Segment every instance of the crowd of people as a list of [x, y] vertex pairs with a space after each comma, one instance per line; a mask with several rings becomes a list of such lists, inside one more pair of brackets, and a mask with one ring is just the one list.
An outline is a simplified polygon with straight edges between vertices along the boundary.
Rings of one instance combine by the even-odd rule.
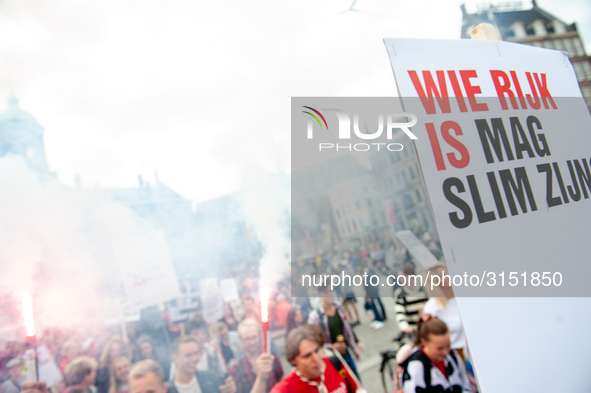
[[[218, 322], [208, 323], [197, 313], [181, 325], [181, 329], [145, 330], [129, 328], [126, 332], [95, 332], [49, 331], [38, 342], [48, 347], [63, 375], [63, 381], [52, 387], [53, 393], [230, 393], [335, 392], [341, 393], [362, 391], [363, 382], [357, 366], [364, 349], [355, 330], [361, 322], [356, 304], [359, 298], [365, 299], [365, 306], [375, 317], [370, 327], [381, 329], [388, 317], [379, 293], [367, 286], [363, 297], [342, 288], [321, 287], [317, 298], [292, 298], [287, 278], [277, 284], [275, 292], [269, 302], [269, 326], [275, 338], [283, 335], [285, 345], [278, 349], [275, 341], [269, 340], [268, 351], [264, 351], [264, 336], [260, 314], [260, 306], [255, 298], [256, 285], [242, 286], [241, 302], [224, 304], [223, 316]], [[453, 392], [476, 391], [475, 379], [467, 372], [471, 367], [461, 320], [451, 287], [444, 282], [431, 293], [407, 280], [409, 284], [394, 288], [395, 319], [399, 329], [414, 339], [413, 343], [401, 348], [397, 359], [400, 365], [395, 382], [396, 392]], [[346, 251], [332, 251], [298, 265], [328, 272], [333, 261], [345, 261], [351, 269], [385, 275], [393, 273], [409, 276], [417, 274], [412, 258], [400, 245], [377, 242], [368, 246]], [[23, 380], [23, 345], [16, 342], [7, 343], [0, 340], [1, 393], [29, 393], [46, 387]], [[280, 357], [282, 353], [294, 370], [284, 370]], [[445, 272], [445, 264], [431, 268], [433, 275]], [[394, 263], [386, 263], [386, 254], [395, 250]]]

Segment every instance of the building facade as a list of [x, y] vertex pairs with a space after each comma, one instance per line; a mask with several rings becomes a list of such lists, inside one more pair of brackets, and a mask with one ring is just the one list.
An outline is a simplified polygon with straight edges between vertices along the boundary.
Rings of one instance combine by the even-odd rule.
[[394, 213], [395, 222], [392, 226], [395, 231], [406, 229], [411, 230], [417, 234], [428, 232], [432, 235], [436, 235], [436, 229], [421, 177], [418, 159], [413, 144], [409, 142], [408, 138], [401, 130], [394, 133], [392, 141], [403, 145], [404, 149], [398, 152], [391, 152], [387, 154], [375, 153], [370, 158], [377, 185], [377, 191], [382, 201], [387, 201], [391, 200]]
[[467, 12], [465, 5], [460, 6], [463, 14], [461, 38], [470, 38], [470, 31], [472, 27], [482, 23], [491, 23], [496, 29], [498, 34], [502, 40], [519, 43], [527, 45], [556, 50], [567, 51], [577, 77], [582, 94], [591, 111], [591, 57], [586, 54], [582, 38], [578, 32], [576, 23], [568, 24], [537, 6], [536, 1], [534, 0], [531, 8], [525, 10], [522, 6], [492, 5], [482, 8], [476, 13], [471, 14]]
[[437, 238], [436, 229], [421, 177], [417, 156], [412, 144], [402, 131], [398, 130], [393, 134], [392, 143], [399, 143], [405, 147], [400, 151], [377, 151], [368, 157], [372, 168], [366, 168], [349, 154], [317, 165], [309, 169], [292, 174], [292, 187], [295, 191], [292, 196], [292, 250], [295, 257], [315, 255], [319, 250], [328, 250], [336, 244], [345, 248], [358, 247], [386, 238], [394, 232], [407, 229], [418, 235], [428, 232], [432, 238]]
[[28, 167], [39, 175], [44, 180], [55, 178], [55, 174], [51, 173], [48, 169], [45, 152], [43, 136], [43, 129], [32, 115], [20, 109], [18, 99], [12, 94], [8, 100], [8, 109], [0, 113], [0, 158], [9, 155], [14, 155], [23, 157]]

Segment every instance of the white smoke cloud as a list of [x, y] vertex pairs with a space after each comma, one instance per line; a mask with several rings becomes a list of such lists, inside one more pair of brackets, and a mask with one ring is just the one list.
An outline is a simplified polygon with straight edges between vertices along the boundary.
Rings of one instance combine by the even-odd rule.
[[262, 244], [265, 252], [260, 261], [259, 272], [260, 276], [259, 287], [261, 297], [269, 297], [276, 287], [277, 282], [288, 272], [288, 264], [290, 260], [290, 240], [286, 232], [288, 224], [287, 219], [291, 214], [288, 185], [282, 184], [280, 177], [261, 171], [251, 170], [245, 177], [243, 188], [244, 194], [243, 209], [247, 222], [251, 225], [256, 237]]
[[22, 157], [10, 155], [0, 159], [0, 238], [2, 243], [0, 247], [0, 293], [10, 293], [18, 303], [24, 291], [30, 292], [33, 296], [35, 320], [39, 328], [54, 326], [96, 325], [103, 322], [105, 301], [112, 296], [123, 295], [116, 267], [113, 261], [119, 239], [129, 238], [147, 228], [130, 209], [116, 204], [92, 191], [65, 188], [52, 179], [42, 179], [29, 169]]

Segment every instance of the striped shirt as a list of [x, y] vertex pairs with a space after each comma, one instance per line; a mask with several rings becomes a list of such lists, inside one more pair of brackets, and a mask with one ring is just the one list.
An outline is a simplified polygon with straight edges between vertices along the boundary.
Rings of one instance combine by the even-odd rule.
[[417, 287], [413, 290], [407, 287], [399, 287], [394, 291], [396, 319], [399, 329], [403, 330], [410, 326], [416, 331], [417, 324], [420, 317], [419, 314], [419, 309], [422, 309], [425, 303], [429, 299], [423, 287]]

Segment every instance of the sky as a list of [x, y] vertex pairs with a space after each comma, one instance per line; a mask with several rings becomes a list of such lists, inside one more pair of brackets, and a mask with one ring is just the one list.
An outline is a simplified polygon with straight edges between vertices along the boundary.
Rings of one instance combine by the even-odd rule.
[[[461, 23], [460, 1], [357, 1], [351, 11], [352, 0], [302, 1], [281, 2], [266, 0], [252, 3], [241, 1], [208, 2], [135, 0], [123, 1], [101, 0], [1, 0], [0, 13], [0, 111], [5, 108], [11, 91], [18, 96], [21, 108], [34, 116], [43, 128], [49, 169], [56, 172], [60, 182], [73, 187], [78, 174], [84, 188], [137, 188], [139, 175], [153, 183], [157, 172], [158, 180], [193, 202], [205, 201], [239, 189], [245, 167], [254, 166], [271, 171], [290, 171], [290, 97], [303, 96], [396, 96], [396, 87], [382, 38], [391, 37], [459, 39]], [[539, 0], [538, 5], [568, 23], [577, 22], [588, 49], [591, 42], [591, 5], [585, 0]], [[467, 2], [468, 11], [475, 11], [477, 2]]]

